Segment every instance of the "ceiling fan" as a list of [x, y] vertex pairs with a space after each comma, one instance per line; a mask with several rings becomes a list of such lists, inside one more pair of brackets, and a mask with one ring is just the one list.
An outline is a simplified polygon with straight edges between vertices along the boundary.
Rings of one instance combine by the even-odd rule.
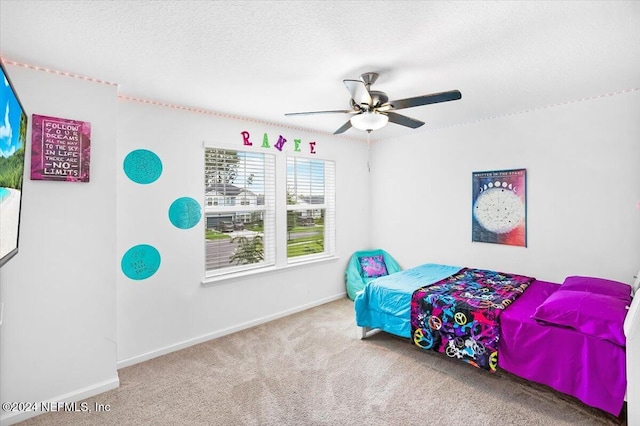
[[353, 127], [369, 132], [382, 128], [389, 122], [416, 129], [426, 123], [400, 114], [393, 111], [407, 108], [461, 99], [461, 92], [457, 90], [430, 94], [398, 100], [391, 101], [385, 92], [370, 90], [371, 85], [378, 79], [379, 74], [374, 72], [362, 73], [360, 80], [344, 79], [344, 83], [351, 95], [351, 110], [338, 110], [286, 113], [285, 116], [341, 113], [352, 114], [351, 118], [333, 134], [340, 134]]

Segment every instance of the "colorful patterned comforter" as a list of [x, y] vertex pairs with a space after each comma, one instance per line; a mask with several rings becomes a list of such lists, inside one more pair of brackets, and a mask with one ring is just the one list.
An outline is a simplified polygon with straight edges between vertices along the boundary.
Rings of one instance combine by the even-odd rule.
[[495, 372], [498, 358], [499, 322], [499, 314], [521, 295], [535, 278], [486, 270], [463, 268], [458, 273], [415, 291], [411, 300], [411, 330], [414, 343], [425, 350], [433, 350], [461, 360], [480, 368]]

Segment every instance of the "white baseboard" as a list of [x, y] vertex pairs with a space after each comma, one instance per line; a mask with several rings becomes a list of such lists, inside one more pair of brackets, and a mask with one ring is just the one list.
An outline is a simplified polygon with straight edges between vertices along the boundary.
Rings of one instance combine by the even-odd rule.
[[133, 365], [142, 362], [201, 343], [220, 337], [265, 323], [299, 312], [318, 306], [346, 297], [346, 292], [345, 292], [316, 301], [260, 318], [218, 331], [187, 340], [168, 346], [161, 348], [136, 356], [117, 361], [117, 368], [119, 369]]
[[[115, 378], [108, 380], [62, 395], [48, 399], [41, 402], [53, 402], [66, 403], [77, 402], [96, 395], [115, 389], [119, 387], [119, 379], [117, 375]], [[17, 423], [42, 414], [42, 411], [21, 411], [19, 412], [3, 412], [0, 418], [0, 425], [5, 426], [12, 425]]]

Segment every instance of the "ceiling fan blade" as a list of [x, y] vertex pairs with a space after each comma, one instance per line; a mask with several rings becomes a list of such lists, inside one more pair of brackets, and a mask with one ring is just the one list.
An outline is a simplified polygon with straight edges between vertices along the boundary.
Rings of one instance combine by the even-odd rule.
[[349, 120], [342, 126], [333, 133], [334, 135], [343, 133], [352, 127], [350, 120]]
[[394, 110], [408, 108], [430, 104], [451, 101], [461, 99], [461, 92], [457, 90], [450, 91], [430, 94], [416, 97], [403, 99], [389, 102], [393, 107]]
[[425, 124], [424, 122], [410, 118], [406, 116], [396, 113], [390, 112], [383, 113], [388, 116], [390, 122], [415, 129]]
[[319, 111], [303, 112], [289, 113], [285, 113], [285, 116], [306, 115], [321, 114], [344, 113], [353, 113], [356, 111], [350, 110], [330, 110], [326, 111]]
[[352, 98], [356, 104], [370, 106], [372, 103], [372, 99], [370, 94], [364, 82], [360, 80], [351, 80], [347, 79], [343, 81], [350, 93]]

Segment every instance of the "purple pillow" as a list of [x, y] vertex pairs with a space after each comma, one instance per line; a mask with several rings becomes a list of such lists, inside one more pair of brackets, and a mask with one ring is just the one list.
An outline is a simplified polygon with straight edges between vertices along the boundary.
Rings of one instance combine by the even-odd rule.
[[630, 304], [632, 287], [626, 284], [619, 282], [605, 279], [579, 276], [570, 276], [565, 279], [561, 287], [562, 290], [581, 291], [590, 293], [610, 296], [624, 301]]
[[552, 325], [571, 328], [584, 334], [603, 339], [624, 347], [627, 344], [623, 329], [624, 322], [627, 312], [627, 302], [610, 296], [579, 291], [563, 291], [562, 287], [549, 296], [536, 310], [531, 318], [544, 325]]
[[372, 256], [365, 256], [359, 257], [359, 260], [361, 268], [362, 276], [366, 278], [374, 278], [382, 276], [388, 275], [383, 255], [374, 255]]

